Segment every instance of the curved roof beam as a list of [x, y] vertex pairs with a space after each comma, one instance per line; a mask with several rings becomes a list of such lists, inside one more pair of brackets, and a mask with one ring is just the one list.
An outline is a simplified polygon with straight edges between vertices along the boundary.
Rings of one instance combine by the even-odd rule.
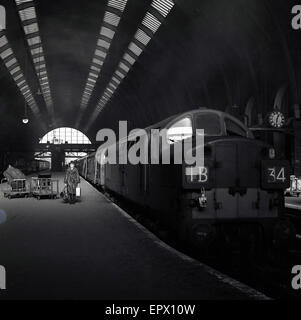
[[110, 100], [121, 83], [127, 75], [139, 57], [143, 52], [170, 12], [175, 5], [174, 0], [153, 0], [149, 9], [143, 19], [132, 41], [129, 45], [115, 72], [112, 77], [97, 105], [85, 128], [85, 132], [89, 129], [100, 113]]
[[44, 53], [40, 35], [36, 11], [34, 1], [30, 0], [15, 0], [17, 8], [21, 22], [29, 48], [32, 59], [43, 97], [49, 114], [54, 122], [54, 111], [53, 104], [47, 71], [46, 66]]
[[82, 118], [83, 113], [87, 107], [94, 90], [97, 80], [98, 79], [103, 65], [105, 61], [120, 21], [126, 5], [128, 0], [109, 0], [107, 6], [104, 16], [97, 43], [96, 48], [92, 62], [90, 67], [90, 71], [88, 77], [82, 97], [81, 101], [79, 114], [77, 118], [75, 127], [78, 127]]
[[13, 52], [3, 31], [0, 34], [0, 56], [3, 62], [15, 83], [19, 89], [20, 92], [23, 96], [27, 104], [36, 118], [40, 122], [43, 129], [46, 130], [46, 127], [42, 120], [41, 114], [30, 88], [26, 80], [18, 62], [14, 53]]

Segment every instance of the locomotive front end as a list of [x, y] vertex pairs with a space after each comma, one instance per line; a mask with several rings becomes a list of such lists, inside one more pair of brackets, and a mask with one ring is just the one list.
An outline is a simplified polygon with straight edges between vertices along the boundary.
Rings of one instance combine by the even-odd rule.
[[182, 166], [182, 183], [184, 191], [182, 195], [182, 212], [187, 212], [182, 217], [182, 232], [189, 237], [189, 242], [194, 245], [206, 247], [212, 244], [221, 243], [255, 246], [261, 248], [272, 245], [283, 245], [291, 239], [294, 233], [293, 227], [283, 218], [284, 202], [284, 191], [290, 184], [291, 167], [288, 161], [281, 159], [276, 159], [274, 149], [257, 140], [246, 137], [232, 136], [225, 136], [212, 139], [205, 139], [204, 154], [204, 167]]

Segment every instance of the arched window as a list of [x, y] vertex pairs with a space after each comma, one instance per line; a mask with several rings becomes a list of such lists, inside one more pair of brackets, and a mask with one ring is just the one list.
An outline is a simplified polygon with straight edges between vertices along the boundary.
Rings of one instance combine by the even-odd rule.
[[40, 143], [47, 144], [45, 143], [56, 144], [67, 144], [65, 143], [72, 144], [91, 144], [91, 142], [87, 136], [78, 130], [71, 128], [65, 127], [61, 127], [63, 128], [58, 128], [53, 130], [49, 132], [41, 139], [40, 138]]

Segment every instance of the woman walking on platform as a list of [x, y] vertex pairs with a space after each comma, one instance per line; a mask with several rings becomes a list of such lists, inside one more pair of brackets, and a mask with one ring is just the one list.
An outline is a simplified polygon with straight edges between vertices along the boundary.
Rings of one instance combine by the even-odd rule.
[[70, 204], [74, 204], [76, 200], [76, 189], [79, 183], [80, 183], [80, 179], [78, 171], [76, 167], [75, 166], [74, 162], [71, 162], [69, 167], [66, 172], [65, 179], [64, 178], [65, 187], [67, 188], [68, 198]]

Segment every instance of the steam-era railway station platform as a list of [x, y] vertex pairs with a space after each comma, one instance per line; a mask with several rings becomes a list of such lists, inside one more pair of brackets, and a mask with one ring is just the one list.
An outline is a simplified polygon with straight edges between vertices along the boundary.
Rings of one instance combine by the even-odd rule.
[[[262, 299], [266, 297], [256, 291], [178, 252], [162, 242], [135, 221], [82, 178], [81, 182], [82, 196], [80, 201], [73, 205], [66, 203], [61, 199], [54, 200], [44, 199], [39, 201], [34, 198], [10, 199], [4, 198], [1, 191], [1, 210], [7, 214], [7, 221], [0, 225], [0, 250], [1, 264], [5, 265], [7, 276], [7, 289], [1, 292], [0, 299], [34, 299], [79, 299], [83, 298], [100, 299], [248, 299]], [[59, 178], [60, 191], [63, 187], [63, 174], [52, 174], [53, 178]]]

